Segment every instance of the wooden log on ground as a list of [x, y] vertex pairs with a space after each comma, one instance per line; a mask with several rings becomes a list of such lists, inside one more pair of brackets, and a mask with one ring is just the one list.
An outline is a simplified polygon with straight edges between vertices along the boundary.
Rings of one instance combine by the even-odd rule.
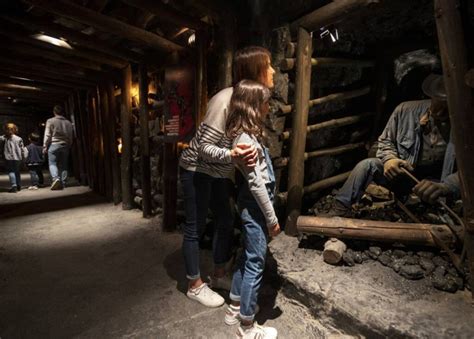
[[142, 209], [143, 217], [147, 218], [151, 216], [151, 211], [152, 207], [151, 202], [151, 180], [150, 157], [150, 151], [148, 107], [148, 81], [147, 68], [145, 64], [141, 63], [139, 66], [138, 78], [139, 86], [139, 111], [140, 133], [140, 148], [142, 196]]
[[336, 265], [337, 264], [342, 260], [343, 254], [346, 251], [347, 247], [345, 243], [340, 240], [336, 238], [330, 238], [324, 245], [323, 256], [323, 260], [327, 263], [332, 265]]
[[131, 89], [132, 83], [132, 74], [131, 67], [129, 64], [122, 72], [121, 104], [121, 130], [122, 144], [121, 167], [122, 206], [124, 210], [132, 209], [133, 198], [132, 179], [132, 137], [131, 133], [132, 115]]
[[[365, 143], [363, 141], [359, 143], [347, 144], [345, 145], [317, 150], [309, 152], [304, 152], [304, 157], [305, 161], [312, 158], [326, 156], [333, 156], [341, 154], [364, 147]], [[289, 157], [283, 157], [274, 160], [274, 167], [279, 168], [287, 166], [289, 162]]]
[[117, 140], [117, 105], [114, 90], [114, 83], [110, 80], [106, 83], [107, 96], [109, 103], [109, 110], [110, 114], [109, 119], [109, 136], [110, 142], [109, 147], [110, 147], [109, 151], [111, 155], [112, 176], [113, 190], [112, 194], [114, 205], [120, 204], [121, 198], [120, 166], [118, 157]]
[[379, 3], [379, 0], [338, 0], [321, 7], [291, 23], [290, 28], [292, 32], [296, 32], [300, 26], [311, 32], [312, 31], [319, 30], [320, 28], [337, 22], [348, 16], [353, 15], [359, 10], [370, 5]]
[[[333, 101], [342, 100], [346, 100], [362, 96], [370, 93], [371, 89], [370, 86], [366, 86], [366, 87], [359, 89], [345, 92], [333, 93], [326, 96], [310, 100], [309, 101], [309, 107], [311, 107]], [[280, 115], [288, 114], [291, 113], [294, 107], [293, 105], [285, 105], [280, 107]]]
[[436, 235], [443, 235], [443, 241], [447, 244], [453, 244], [456, 239], [447, 225], [417, 224], [419, 223], [401, 223], [373, 220], [356, 219], [337, 217], [328, 218], [324, 217], [308, 216], [299, 216], [297, 223], [297, 230], [301, 233], [315, 234], [323, 236], [350, 239], [356, 239], [372, 241], [391, 242], [400, 242], [404, 244], [429, 246], [436, 247], [436, 243], [431, 232], [436, 230]]
[[127, 39], [144, 44], [150, 47], [166, 51], [180, 51], [185, 49], [183, 47], [158, 35], [121, 21], [106, 15], [104, 15], [69, 1], [61, 0], [51, 2], [47, 0], [27, 0], [27, 2], [44, 10], [57, 15], [71, 19], [121, 37]]
[[304, 157], [309, 106], [311, 71], [312, 38], [309, 32], [303, 28], [299, 28], [298, 35], [296, 58], [297, 62], [295, 88], [295, 114], [293, 115], [292, 128], [295, 132], [291, 138], [290, 149], [290, 160], [288, 182], [288, 192], [287, 217], [285, 231], [287, 235], [296, 235], [296, 220], [300, 213], [303, 194], [304, 164]]
[[[372, 67], [374, 66], [374, 62], [370, 60], [358, 60], [354, 59], [334, 58], [323, 57], [319, 58], [311, 58], [311, 66], [324, 67], [357, 67], [361, 68]], [[295, 58], [286, 58], [281, 61], [280, 66], [281, 71], [288, 71], [293, 69], [295, 65]]]
[[113, 63], [112, 66], [116, 67], [116, 65], [121, 64], [125, 60], [136, 62], [141, 61], [142, 55], [138, 54], [138, 53], [123, 49], [117, 46], [109, 45], [106, 41], [98, 39], [93, 36], [87, 35], [78, 31], [73, 30], [52, 22], [31, 16], [17, 16], [4, 14], [0, 14], [0, 18], [14, 23], [22, 25], [30, 29], [32, 28], [53, 36], [65, 38], [68, 42], [80, 45], [85, 48], [104, 53], [108, 56], [109, 63]]
[[466, 226], [464, 243], [466, 248], [469, 261], [472, 297], [474, 298], [474, 201], [474, 162], [471, 157], [474, 152], [474, 103], [471, 89], [466, 85], [464, 77], [468, 71], [468, 61], [462, 22], [461, 18], [459, 1], [445, 0], [434, 0], [434, 9], [445, 84], [451, 124], [451, 132], [454, 137], [456, 156], [456, 161], [459, 171], [464, 212], [464, 222]]
[[[333, 128], [345, 126], [357, 123], [363, 120], [368, 117], [373, 115], [373, 113], [365, 113], [358, 115], [345, 117], [336, 119], [332, 119], [327, 121], [312, 125], [307, 126], [306, 130], [308, 133], [327, 128]], [[292, 131], [286, 131], [281, 134], [281, 139], [286, 140], [290, 138], [292, 134]]]

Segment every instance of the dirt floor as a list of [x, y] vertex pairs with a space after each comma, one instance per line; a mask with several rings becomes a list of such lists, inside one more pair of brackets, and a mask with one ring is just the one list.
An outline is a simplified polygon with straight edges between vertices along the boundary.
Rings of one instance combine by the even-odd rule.
[[[223, 321], [225, 308], [208, 309], [186, 298], [182, 257], [180, 249], [181, 237], [179, 233], [162, 233], [159, 218], [143, 219], [139, 210], [125, 211], [93, 193], [86, 187], [74, 186], [61, 191], [50, 191], [47, 187], [36, 191], [23, 190], [17, 194], [7, 193], [8, 185], [7, 176], [1, 175], [0, 183], [0, 338], [65, 338], [69, 337], [102, 338], [232, 338], [236, 329], [225, 325]], [[277, 327], [281, 338], [318, 338], [337, 335], [338, 331], [323, 327], [297, 302], [286, 299], [280, 292], [280, 281], [271, 266], [266, 273], [265, 282], [259, 301], [262, 310], [258, 317], [258, 322]], [[208, 274], [210, 266], [209, 252], [205, 251], [203, 257], [204, 272]], [[25, 173], [23, 185], [28, 186]]]

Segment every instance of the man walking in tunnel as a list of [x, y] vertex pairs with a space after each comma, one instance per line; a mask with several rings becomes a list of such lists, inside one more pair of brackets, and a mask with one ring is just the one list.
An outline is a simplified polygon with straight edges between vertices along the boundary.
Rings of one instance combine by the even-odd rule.
[[45, 130], [43, 148], [43, 153], [48, 153], [49, 169], [52, 180], [51, 190], [60, 190], [64, 188], [66, 183], [68, 172], [68, 161], [69, 151], [73, 141], [73, 130], [72, 123], [64, 117], [64, 112], [62, 106], [56, 105], [53, 109], [54, 117], [47, 120]]
[[[446, 99], [446, 94], [442, 76], [431, 74], [424, 81], [422, 85], [422, 91], [432, 99], [424, 100], [403, 102], [396, 107], [378, 141], [376, 158], [369, 158], [359, 162], [335, 197], [335, 203], [332, 210], [327, 216], [343, 216], [348, 215], [354, 202], [358, 202], [370, 182], [385, 186], [394, 192], [397, 197], [403, 200], [412, 190], [425, 202], [434, 203], [440, 196], [449, 196], [456, 198], [460, 196], [460, 187], [458, 173], [453, 173], [455, 162], [454, 146], [450, 139], [450, 125]], [[404, 169], [412, 172], [419, 178], [424, 179], [414, 187], [412, 182], [404, 173]], [[428, 179], [433, 178], [439, 179], [441, 176], [441, 181]]]

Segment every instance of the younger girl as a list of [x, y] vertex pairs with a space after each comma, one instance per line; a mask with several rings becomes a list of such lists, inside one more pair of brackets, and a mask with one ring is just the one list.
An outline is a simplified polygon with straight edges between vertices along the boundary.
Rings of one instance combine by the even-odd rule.
[[4, 127], [5, 135], [0, 136], [0, 145], [3, 144], [4, 154], [6, 164], [6, 168], [8, 173], [11, 185], [9, 192], [14, 193], [21, 190], [21, 178], [20, 173], [21, 161], [27, 157], [28, 152], [24, 145], [22, 138], [16, 135], [18, 133], [18, 129], [16, 125], [12, 123], [7, 123]]
[[251, 167], [241, 164], [236, 165], [246, 180], [240, 185], [237, 202], [242, 220], [244, 251], [238, 262], [237, 270], [234, 272], [230, 296], [232, 302], [226, 313], [225, 322], [229, 325], [236, 324], [240, 319], [240, 326], [237, 332], [237, 338], [255, 338], [264, 339], [277, 337], [277, 330], [273, 328], [260, 326], [254, 322], [257, 305], [257, 299], [262, 280], [266, 254], [268, 236], [276, 236], [281, 230], [272, 203], [274, 195], [275, 181], [273, 169], [267, 148], [262, 145], [262, 139], [265, 117], [269, 110], [270, 90], [259, 83], [248, 80], [242, 80], [234, 88], [230, 104], [230, 111], [226, 126], [227, 136], [233, 139], [233, 144], [244, 143], [252, 144], [256, 147], [258, 155], [255, 167]]

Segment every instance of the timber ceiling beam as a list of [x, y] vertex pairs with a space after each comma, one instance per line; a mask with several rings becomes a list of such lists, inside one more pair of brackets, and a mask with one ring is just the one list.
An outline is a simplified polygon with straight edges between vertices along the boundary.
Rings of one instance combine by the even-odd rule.
[[169, 52], [176, 51], [183, 51], [184, 47], [151, 32], [144, 30], [111, 17], [93, 11], [69, 1], [61, 0], [56, 1], [42, 0], [26, 0], [26, 2], [53, 14], [71, 19], [93, 27], [100, 30], [119, 36], [126, 39], [144, 44], [150, 47], [155, 48]]
[[80, 78], [85, 79], [89, 81], [93, 80], [94, 82], [102, 80], [103, 76], [98, 72], [88, 71], [82, 68], [77, 67], [73, 67], [69, 65], [61, 63], [55, 62], [50, 62], [44, 59], [38, 58], [33, 61], [27, 58], [23, 58], [17, 54], [3, 53], [0, 56], [0, 64], [12, 65], [20, 67], [26, 67], [50, 73], [54, 73], [60, 75], [65, 75], [69, 77]]
[[57, 62], [59, 62], [70, 65], [90, 69], [96, 71], [102, 71], [100, 64], [94, 62], [89, 60], [77, 58], [72, 56], [69, 56], [50, 51], [42, 48], [38, 48], [24, 43], [19, 42], [15, 42], [9, 43], [8, 42], [2, 46], [3, 49], [22, 55], [26, 57], [35, 59], [42, 58]]
[[54, 79], [53, 78], [49, 78], [43, 75], [26, 72], [16, 71], [9, 69], [8, 71], [0, 66], [0, 76], [7, 77], [14, 77], [11, 79], [17, 79], [22, 80], [26, 79], [33, 81], [40, 82], [46, 84], [62, 87], [66, 87], [72, 89], [86, 89], [90, 86], [85, 86], [71, 81]]
[[166, 5], [159, 1], [149, 0], [122, 0], [122, 2], [150, 13], [156, 16], [161, 21], [169, 23], [179, 27], [185, 27], [197, 30], [205, 28], [207, 24], [196, 18], [186, 15], [183, 13], [178, 11], [171, 7]]
[[338, 0], [329, 3], [298, 19], [291, 23], [290, 28], [292, 32], [296, 32], [300, 26], [311, 32], [312, 31], [318, 30], [322, 27], [335, 23], [354, 14], [359, 10], [370, 5], [379, 3], [381, 0]]
[[39, 101], [48, 102], [54, 103], [62, 100], [67, 96], [65, 95], [46, 95], [43, 93], [26, 93], [21, 91], [9, 89], [9, 90], [4, 89], [0, 89], [0, 97], [9, 98], [7, 97], [17, 98], [15, 97], [26, 99], [35, 99]]
[[30, 29], [41, 31], [56, 37], [61, 37], [71, 42], [95, 51], [98, 51], [107, 54], [107, 57], [115, 63], [120, 63], [124, 60], [132, 61], [137, 63], [141, 61], [142, 55], [132, 51], [127, 50], [111, 45], [106, 42], [89, 35], [70, 29], [58, 24], [37, 18], [24, 16], [19, 16], [0, 14], [0, 19], [21, 25]]
[[70, 92], [71, 88], [52, 85], [43, 83], [36, 81], [31, 81], [20, 79], [11, 78], [7, 76], [4, 76], [0, 75], [0, 83], [8, 83], [21, 86], [31, 87], [35, 87], [47, 90], [62, 92]]
[[53, 52], [59, 55], [59, 57], [64, 56], [68, 56], [62, 59], [67, 59], [74, 58], [75, 62], [80, 62], [83, 57], [90, 65], [94, 65], [93, 69], [100, 70], [100, 64], [106, 64], [118, 68], [124, 68], [128, 62], [126, 60], [120, 59], [98, 52], [82, 49], [74, 46], [72, 49], [56, 46], [52, 44], [38, 40], [30, 36], [15, 32], [13, 26], [9, 29], [2, 27], [0, 30], [0, 34], [1, 34], [11, 39], [21, 43], [35, 46], [36, 48], [40, 48], [49, 52]]
[[66, 95], [72, 91], [58, 90], [54, 90], [46, 88], [42, 88], [37, 86], [32, 86], [31, 84], [27, 86], [15, 84], [15, 83], [8, 82], [4, 82], [0, 81], [0, 89], [8, 91], [14, 91], [22, 93], [27, 93], [43, 95], [51, 95], [55, 96], [55, 95], [59, 96]]
[[38, 70], [25, 66], [21, 67], [9, 64], [4, 64], [0, 63], [0, 70], [3, 75], [21, 77], [29, 79], [41, 81], [46, 83], [57, 84], [63, 84], [75, 89], [85, 89], [90, 88], [96, 86], [96, 84], [85, 79], [65, 76], [64, 74], [52, 73], [42, 70]]

